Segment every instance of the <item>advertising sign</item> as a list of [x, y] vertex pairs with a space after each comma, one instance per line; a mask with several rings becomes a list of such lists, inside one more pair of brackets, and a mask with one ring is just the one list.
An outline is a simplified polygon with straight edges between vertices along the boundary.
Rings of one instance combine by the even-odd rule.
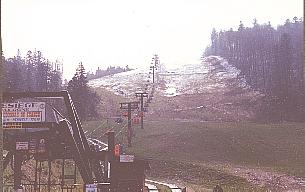
[[23, 125], [22, 127], [22, 123], [3, 123], [3, 129], [22, 129]]
[[86, 184], [86, 192], [98, 192], [97, 187], [97, 185], [95, 184]]
[[28, 152], [30, 154], [41, 154], [46, 152], [47, 151], [46, 144], [46, 139], [44, 138], [29, 138], [29, 140], [27, 141], [17, 141], [16, 144], [16, 150], [24, 150]]
[[29, 143], [27, 142], [16, 142], [16, 150], [28, 150]]
[[45, 139], [42, 138], [39, 140], [37, 152], [39, 153], [43, 153], [46, 152], [46, 148]]
[[29, 153], [31, 154], [35, 154], [37, 150], [37, 139], [35, 138], [31, 138], [29, 142]]
[[133, 162], [134, 160], [134, 155], [120, 155], [120, 162]]
[[15, 103], [3, 103], [2, 106], [2, 124], [11, 123], [34, 122], [44, 122], [45, 120], [45, 106], [46, 106], [45, 102], [19, 102]]

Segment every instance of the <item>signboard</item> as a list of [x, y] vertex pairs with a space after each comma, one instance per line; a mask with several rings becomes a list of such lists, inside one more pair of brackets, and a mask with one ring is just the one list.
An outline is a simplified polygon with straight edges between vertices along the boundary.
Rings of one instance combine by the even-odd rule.
[[22, 123], [3, 123], [3, 129], [22, 129]]
[[35, 138], [31, 138], [29, 142], [29, 153], [31, 154], [35, 154], [37, 150], [37, 139]]
[[120, 162], [133, 162], [134, 160], [134, 155], [120, 155]]
[[45, 139], [42, 138], [39, 140], [37, 152], [39, 153], [43, 153], [46, 152], [46, 148]]
[[15, 123], [30, 122], [44, 122], [45, 120], [45, 106], [46, 106], [45, 102], [18, 102], [16, 103], [3, 103], [2, 106], [2, 122], [4, 125], [7, 124]]
[[16, 142], [16, 150], [28, 150], [29, 144], [28, 142]]
[[31, 138], [27, 141], [17, 141], [16, 144], [16, 150], [23, 150], [28, 151], [29, 154], [38, 154], [45, 153], [47, 151], [46, 144], [46, 140], [43, 138]]
[[98, 192], [97, 187], [97, 185], [95, 184], [86, 184], [86, 190], [84, 191], [89, 192]]

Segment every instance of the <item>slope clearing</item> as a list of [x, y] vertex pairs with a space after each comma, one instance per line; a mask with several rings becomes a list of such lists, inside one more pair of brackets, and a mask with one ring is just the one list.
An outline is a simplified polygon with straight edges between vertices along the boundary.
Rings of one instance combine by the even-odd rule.
[[[153, 101], [149, 108], [149, 114], [158, 117], [176, 118], [193, 119], [209, 121], [233, 121], [252, 120], [256, 118], [255, 114], [259, 109], [263, 95], [258, 92], [251, 89], [246, 83], [239, 70], [220, 57], [212, 56], [205, 58], [200, 64], [190, 64], [186, 65], [160, 73], [156, 73], [156, 88], [153, 94], [149, 95], [153, 97]], [[89, 85], [97, 89], [102, 89], [110, 92], [127, 100], [134, 99], [135, 92], [148, 88], [147, 92], [151, 93], [152, 86], [149, 82], [149, 70], [139, 69], [134, 70], [89, 81]]]
[[[227, 191], [265, 191], [269, 188], [273, 191], [303, 190], [304, 164], [305, 155], [303, 151], [305, 144], [303, 140], [305, 133], [304, 124], [298, 123], [270, 124], [262, 124], [254, 123], [256, 112], [260, 109], [262, 94], [250, 88], [245, 82], [239, 71], [220, 57], [212, 56], [204, 59], [200, 64], [185, 65], [179, 68], [156, 74], [157, 85], [152, 97], [152, 101], [149, 105], [145, 120], [145, 130], [140, 129], [138, 125], [134, 125], [136, 135], [133, 141], [133, 147], [126, 150], [144, 158], [150, 158], [152, 168], [149, 177], [187, 186], [196, 191], [203, 191], [207, 188], [211, 188], [217, 184], [221, 184]], [[114, 108], [119, 108], [118, 103], [123, 100], [135, 100], [134, 93], [139, 90], [143, 91], [147, 83], [148, 70], [136, 70], [90, 81], [90, 85], [94, 87], [102, 96], [106, 96], [105, 101], [110, 99]], [[110, 129], [116, 131], [118, 141], [126, 144], [126, 121], [121, 124], [117, 124], [109, 120], [103, 122], [87, 122], [85, 127], [89, 130], [99, 127], [89, 136], [99, 138], [103, 138], [102, 134]], [[107, 109], [107, 102], [105, 102], [101, 110]], [[104, 115], [110, 115], [104, 110]]]
[[[279, 191], [284, 191], [287, 189], [300, 189], [301, 177], [305, 177], [305, 172], [303, 168], [305, 166], [303, 149], [305, 148], [304, 138], [305, 134], [304, 124], [295, 123], [277, 124], [233, 123], [210, 123], [194, 121], [185, 121], [162, 119], [146, 119], [144, 131], [136, 126], [136, 136], [133, 142], [133, 147], [128, 149], [128, 151], [144, 158], [151, 158], [152, 170], [150, 174], [151, 177], [165, 180], [173, 181], [197, 188], [210, 188], [218, 183], [229, 189], [252, 189], [249, 191], [262, 190], [267, 188]], [[85, 126], [91, 128], [96, 127], [102, 122], [88, 122]], [[107, 125], [116, 131], [120, 130], [123, 125]], [[99, 131], [95, 132], [95, 136], [99, 135], [106, 127], [102, 126]], [[119, 139], [124, 138], [125, 130], [123, 136], [118, 136]]]

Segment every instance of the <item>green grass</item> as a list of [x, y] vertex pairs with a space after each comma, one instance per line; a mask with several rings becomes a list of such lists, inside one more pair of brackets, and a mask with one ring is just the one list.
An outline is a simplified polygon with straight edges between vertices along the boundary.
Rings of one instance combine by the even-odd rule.
[[[133, 147], [128, 149], [128, 152], [133, 153], [140, 157], [146, 158], [150, 157], [153, 169], [150, 176], [153, 177], [176, 180], [183, 179], [186, 184], [201, 186], [210, 188], [218, 184], [224, 184], [225, 191], [235, 191], [247, 189], [251, 191], [263, 191], [264, 189], [250, 184], [244, 179], [226, 172], [226, 165], [242, 166], [274, 171], [278, 171], [292, 175], [303, 177], [305, 176], [305, 153], [303, 152], [305, 147], [305, 129], [304, 124], [300, 123], [268, 124], [244, 123], [215, 123], [193, 122], [183, 122], [178, 120], [160, 119], [155, 120], [149, 119], [145, 119], [145, 130], [140, 129], [139, 126], [133, 127], [136, 131], [136, 136], [133, 140]], [[118, 125], [108, 121], [108, 126], [102, 125], [93, 135], [97, 137], [111, 127], [115, 131], [119, 131], [122, 125]], [[90, 130], [97, 127], [104, 122], [86, 122], [83, 126]], [[124, 132], [118, 138], [126, 144]]]
[[266, 167], [288, 170], [297, 173], [301, 175], [305, 175], [305, 171], [300, 171], [300, 167], [305, 166], [303, 149], [305, 148], [305, 129], [304, 124], [293, 123], [279, 124], [268, 124], [240, 123], [211, 123], [189, 122], [183, 122], [167, 120], [161, 120], [163, 121], [146, 122], [146, 129], [142, 130], [138, 129], [137, 137], [134, 142], [134, 150], [141, 151], [147, 156], [152, 152], [164, 158], [171, 159], [170, 158], [188, 161], [213, 162], [233, 163], [239, 165]]

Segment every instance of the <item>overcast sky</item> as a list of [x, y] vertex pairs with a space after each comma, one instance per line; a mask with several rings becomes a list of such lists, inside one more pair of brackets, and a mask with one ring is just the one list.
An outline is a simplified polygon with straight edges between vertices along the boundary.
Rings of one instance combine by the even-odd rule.
[[210, 42], [210, 32], [214, 26], [217, 30], [231, 28], [236, 29], [241, 21], [247, 26], [251, 26], [253, 19], [257, 17], [258, 23], [266, 23], [270, 21], [273, 26], [283, 24], [287, 18], [291, 19], [295, 16], [303, 17], [303, 0], [168, 0], [2, 0], [1, 28], [4, 53], [7, 58], [16, 55], [18, 48], [24, 57], [27, 50], [40, 50], [46, 58], [51, 60], [62, 59], [64, 64], [64, 78], [71, 79], [79, 62], [83, 62], [87, 70], [95, 71], [96, 67], [105, 68], [110, 65], [115, 66], [145, 67], [149, 68], [153, 54], [159, 54], [160, 60], [168, 67], [173, 67], [185, 64], [198, 63], [201, 55], [205, 48]]

